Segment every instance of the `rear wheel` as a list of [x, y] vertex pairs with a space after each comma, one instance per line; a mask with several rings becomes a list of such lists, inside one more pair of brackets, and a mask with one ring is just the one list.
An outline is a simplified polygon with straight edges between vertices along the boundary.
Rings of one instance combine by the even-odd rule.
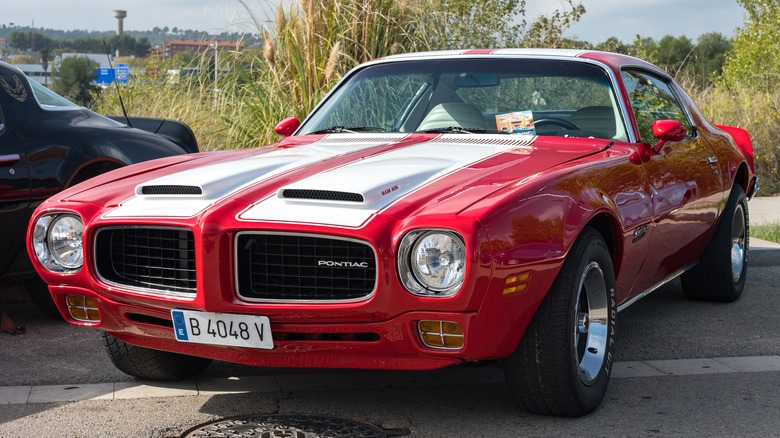
[[743, 291], [747, 275], [749, 250], [749, 216], [747, 198], [741, 186], [735, 185], [732, 189], [720, 222], [703, 255], [698, 264], [691, 270], [683, 274], [682, 283], [685, 294], [688, 298], [698, 300], [729, 302], [737, 300]]
[[574, 244], [549, 292], [535, 314], [515, 352], [503, 361], [508, 388], [524, 409], [533, 413], [564, 416], [582, 416], [597, 408], [604, 396], [610, 378], [615, 331], [616, 313], [614, 272], [609, 251], [602, 236], [593, 229], [586, 228]]
[[209, 359], [150, 349], [128, 344], [106, 333], [102, 333], [101, 338], [106, 352], [115, 366], [121, 371], [132, 376], [147, 380], [179, 380], [192, 377], [200, 373], [211, 363], [211, 359]]

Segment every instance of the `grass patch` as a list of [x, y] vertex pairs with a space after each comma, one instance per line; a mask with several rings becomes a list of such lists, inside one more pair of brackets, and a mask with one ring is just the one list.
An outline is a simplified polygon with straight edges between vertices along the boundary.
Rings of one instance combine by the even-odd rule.
[[780, 243], [780, 222], [775, 224], [765, 225], [751, 227], [750, 232], [750, 236], [752, 237], [777, 243]]

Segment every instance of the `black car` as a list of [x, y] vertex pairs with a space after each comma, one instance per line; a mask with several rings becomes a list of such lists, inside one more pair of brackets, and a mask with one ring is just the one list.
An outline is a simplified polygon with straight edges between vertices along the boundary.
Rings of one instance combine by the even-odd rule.
[[37, 82], [30, 80], [18, 68], [0, 61], [0, 224], [0, 282], [28, 280], [27, 288], [35, 302], [47, 313], [58, 315], [44, 283], [37, 279], [25, 249], [25, 232], [32, 211], [46, 198], [68, 187], [98, 175], [127, 165], [158, 158], [199, 151], [196, 139], [188, 126], [180, 122], [149, 118], [111, 119], [79, 106], [58, 95]]

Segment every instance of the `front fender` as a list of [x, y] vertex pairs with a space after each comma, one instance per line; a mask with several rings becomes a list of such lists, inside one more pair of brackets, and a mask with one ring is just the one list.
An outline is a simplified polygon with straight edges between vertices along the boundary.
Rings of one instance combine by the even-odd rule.
[[199, 152], [199, 148], [196, 137], [189, 126], [183, 122], [172, 120], [157, 118], [133, 117], [127, 118], [120, 116], [110, 116], [110, 118], [121, 123], [128, 123], [134, 128], [159, 135], [171, 141], [180, 147], [187, 153], [194, 153]]

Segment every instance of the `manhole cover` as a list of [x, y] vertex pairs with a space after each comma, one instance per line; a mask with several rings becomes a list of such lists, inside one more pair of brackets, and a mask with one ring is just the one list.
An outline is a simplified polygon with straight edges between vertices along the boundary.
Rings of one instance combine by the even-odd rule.
[[382, 438], [408, 436], [409, 432], [401, 430], [386, 430], [372, 424], [338, 417], [306, 415], [263, 415], [241, 417], [219, 420], [195, 427], [184, 433], [181, 438], [214, 437], [248, 437], [271, 438], [344, 438], [348, 437], [371, 438]]

